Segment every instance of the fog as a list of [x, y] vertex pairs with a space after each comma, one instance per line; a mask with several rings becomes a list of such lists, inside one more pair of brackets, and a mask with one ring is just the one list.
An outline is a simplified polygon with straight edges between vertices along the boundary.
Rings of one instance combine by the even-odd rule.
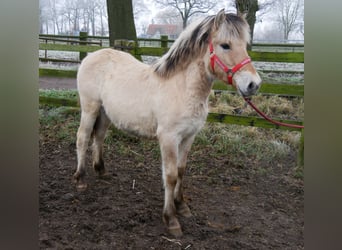
[[[108, 30], [106, 4], [106, 0], [98, 0], [95, 2], [92, 0], [40, 0], [40, 33], [59, 34], [78, 34], [79, 31], [86, 30], [92, 35], [108, 35]], [[254, 40], [274, 40], [281, 41], [283, 36], [281, 31], [281, 27], [277, 21], [279, 16], [279, 8], [274, 7], [277, 2], [282, 1], [289, 1], [287, 0], [258, 0], [260, 6], [267, 1], [275, 4], [266, 10], [257, 11], [257, 20], [254, 29]], [[153, 23], [158, 23], [158, 13], [160, 18], [160, 12], [166, 9], [156, 5], [155, 0], [133, 0], [134, 15], [137, 34], [141, 36], [145, 34], [148, 26]], [[211, 15], [217, 13], [220, 9], [225, 8], [226, 12], [230, 12], [237, 13], [234, 4], [234, 0], [218, 1], [216, 7], [204, 15]], [[304, 40], [304, 28], [299, 29], [290, 33], [289, 40]], [[304, 27], [303, 11], [300, 11], [301, 26]], [[199, 15], [193, 18], [200, 18]], [[299, 0], [290, 0], [294, 2]], [[172, 11], [177, 14], [176, 10]]]

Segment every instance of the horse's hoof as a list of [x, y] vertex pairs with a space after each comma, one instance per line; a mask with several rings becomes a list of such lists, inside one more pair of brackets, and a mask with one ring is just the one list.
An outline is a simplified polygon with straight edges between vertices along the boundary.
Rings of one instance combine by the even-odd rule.
[[97, 170], [95, 168], [95, 170], [99, 177], [103, 177], [107, 175], [108, 175], [106, 170], [105, 169], [104, 167], [103, 169]]
[[174, 219], [169, 220], [168, 221], [166, 217], [163, 217], [164, 222], [167, 226], [168, 232], [175, 237], [179, 237], [183, 235], [182, 234], [181, 226], [177, 218], [175, 217], [172, 218]]
[[86, 190], [87, 188], [87, 184], [85, 183], [77, 183], [76, 186], [77, 191], [82, 192]]
[[190, 209], [186, 203], [184, 202], [180, 203], [177, 207], [177, 214], [183, 217], [187, 218], [192, 217], [192, 214]]
[[102, 176], [106, 174], [106, 170], [105, 169], [103, 160], [102, 159], [98, 162], [93, 162], [93, 167], [96, 172], [99, 176]]
[[185, 218], [189, 218], [192, 217], [192, 214], [190, 210], [189, 209], [187, 210], [178, 211], [177, 213], [181, 216]]
[[181, 227], [169, 227], [168, 230], [169, 233], [173, 236], [177, 238], [181, 237], [183, 235]]
[[77, 172], [73, 175], [73, 181], [76, 185], [77, 192], [78, 191], [82, 191], [86, 190], [87, 186], [88, 185], [84, 182], [83, 177], [84, 179], [84, 174], [79, 174], [81, 173]]

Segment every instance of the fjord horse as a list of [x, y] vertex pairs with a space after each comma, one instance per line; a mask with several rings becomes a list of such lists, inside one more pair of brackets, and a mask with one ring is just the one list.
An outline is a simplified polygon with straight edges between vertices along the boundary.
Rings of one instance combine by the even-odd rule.
[[86, 183], [84, 179], [86, 171], [85, 161], [89, 140], [93, 137], [93, 168], [101, 175], [105, 173], [103, 157], [103, 144], [107, 129], [111, 123], [120, 129], [144, 136], [157, 138], [160, 145], [162, 161], [162, 174], [165, 191], [163, 214], [163, 219], [170, 233], [176, 236], [182, 235], [181, 226], [176, 215], [188, 217], [192, 215], [183, 197], [182, 180], [186, 165], [188, 153], [196, 135], [204, 125], [208, 112], [208, 99], [214, 79], [219, 79], [233, 85], [242, 96], [250, 96], [256, 93], [261, 83], [261, 79], [253, 66], [247, 53], [246, 46], [250, 39], [249, 26], [243, 17], [232, 14], [226, 14], [222, 9], [218, 14], [193, 23], [185, 29], [171, 47], [169, 51], [153, 65], [147, 65], [137, 60], [130, 54], [112, 49], [102, 49], [87, 56], [82, 62], [78, 71], [77, 82], [81, 108], [81, 120], [77, 135], [77, 152], [78, 164], [74, 178], [77, 188], [81, 190], [86, 188]]

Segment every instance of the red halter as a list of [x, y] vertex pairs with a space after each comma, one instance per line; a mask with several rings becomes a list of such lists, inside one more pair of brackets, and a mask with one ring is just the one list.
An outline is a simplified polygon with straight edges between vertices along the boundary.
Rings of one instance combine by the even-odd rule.
[[238, 64], [236, 65], [231, 69], [226, 66], [214, 52], [214, 48], [211, 40], [209, 43], [210, 57], [210, 61], [213, 72], [215, 72], [214, 65], [215, 67], [215, 61], [223, 71], [227, 73], [227, 76], [228, 84], [233, 85], [233, 75], [240, 69], [245, 65], [251, 62], [251, 61], [250, 57], [248, 57]]
[[[248, 57], [238, 64], [236, 65], [231, 69], [228, 68], [219, 58], [215, 53], [214, 55], [214, 48], [212, 42], [212, 41], [209, 42], [210, 56], [210, 62], [213, 72], [215, 72], [214, 68], [216, 62], [222, 70], [227, 73], [228, 84], [233, 85], [233, 80], [232, 82], [233, 76], [234, 74], [245, 65], [251, 62], [251, 61], [250, 57]], [[249, 98], [244, 97], [245, 101], [260, 115], [265, 119], [270, 122], [279, 126], [285, 126], [295, 128], [299, 128], [304, 129], [304, 126], [300, 125], [293, 124], [289, 124], [276, 121], [268, 117], [262, 112], [253, 104]]]

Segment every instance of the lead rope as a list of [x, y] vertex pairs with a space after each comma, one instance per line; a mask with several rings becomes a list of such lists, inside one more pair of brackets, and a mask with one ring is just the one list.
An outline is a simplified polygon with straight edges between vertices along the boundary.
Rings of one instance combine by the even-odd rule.
[[304, 129], [304, 126], [300, 125], [292, 124], [285, 123], [273, 120], [270, 118], [256, 107], [251, 101], [251, 99], [249, 98], [244, 97], [244, 100], [261, 116], [266, 120], [274, 124], [281, 126]]

